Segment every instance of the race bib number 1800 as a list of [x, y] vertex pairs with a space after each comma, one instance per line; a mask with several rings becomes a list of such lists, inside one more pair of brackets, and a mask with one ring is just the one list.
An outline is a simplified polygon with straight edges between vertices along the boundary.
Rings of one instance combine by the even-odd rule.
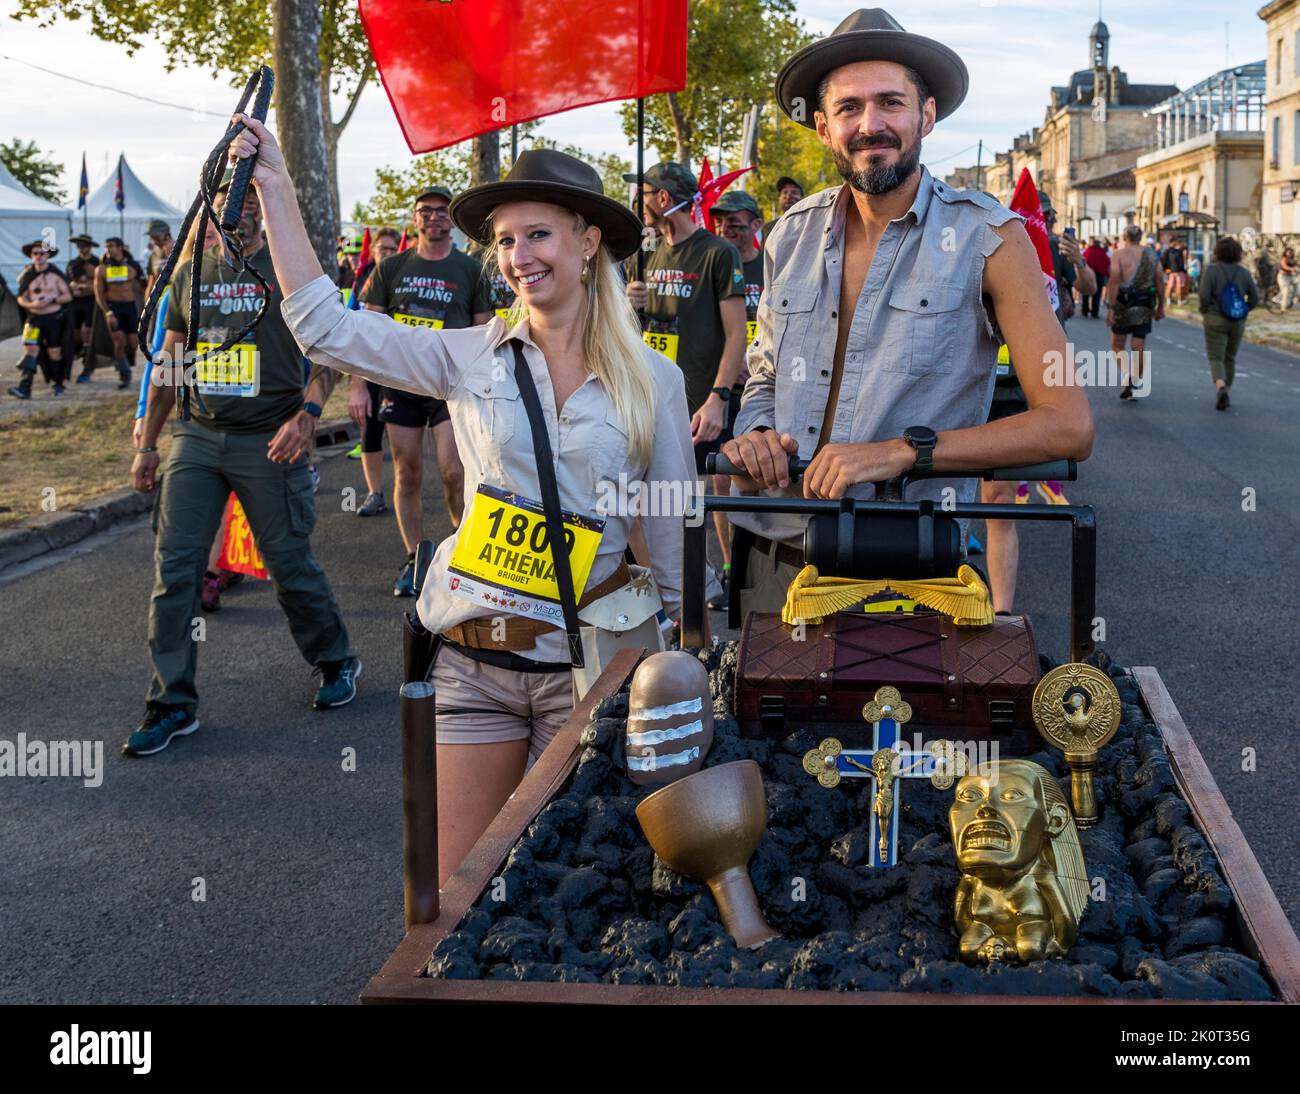
[[197, 363], [195, 381], [197, 389], [203, 394], [238, 397], [256, 397], [260, 391], [260, 373], [256, 343], [238, 343], [226, 352], [218, 355], [210, 355], [221, 343], [199, 342], [197, 348], [200, 359]]
[[[487, 609], [545, 621], [563, 628], [563, 616], [542, 503], [483, 483], [477, 491], [462, 525], [447, 568], [447, 590]], [[564, 530], [576, 598], [581, 598], [603, 534], [604, 521], [563, 510]]]
[[679, 335], [672, 333], [648, 331], [643, 331], [643, 338], [645, 343], [665, 356], [675, 363], [677, 360]]

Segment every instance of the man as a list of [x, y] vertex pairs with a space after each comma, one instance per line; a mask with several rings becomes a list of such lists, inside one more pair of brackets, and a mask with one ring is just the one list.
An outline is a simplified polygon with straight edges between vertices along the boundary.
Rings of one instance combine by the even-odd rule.
[[1174, 239], [1166, 248], [1161, 257], [1161, 267], [1164, 274], [1168, 293], [1165, 306], [1181, 304], [1186, 294], [1186, 258], [1181, 240]]
[[24, 355], [18, 366], [22, 375], [19, 384], [9, 388], [8, 393], [19, 399], [30, 399], [32, 384], [43, 349], [50, 366], [45, 376], [53, 379], [53, 392], [55, 396], [63, 395], [65, 326], [67, 315], [66, 307], [72, 300], [71, 290], [62, 272], [50, 263], [50, 258], [57, 254], [57, 249], [47, 247], [41, 240], [22, 245], [22, 253], [32, 261], [19, 275], [16, 301], [24, 316], [22, 335]]
[[96, 301], [106, 321], [111, 335], [115, 366], [119, 375], [119, 390], [131, 384], [131, 362], [138, 348], [137, 330], [139, 318], [136, 302], [136, 290], [142, 278], [139, 266], [126, 251], [124, 242], [119, 237], [111, 237], [105, 240], [105, 252], [103, 260], [95, 269], [94, 292]]
[[1132, 224], [1124, 232], [1124, 243], [1113, 256], [1110, 281], [1107, 287], [1108, 324], [1111, 328], [1111, 348], [1117, 354], [1127, 353], [1128, 369], [1124, 369], [1120, 398], [1126, 400], [1134, 399], [1134, 387], [1143, 390], [1147, 381], [1143, 376], [1145, 339], [1150, 334], [1153, 321], [1164, 319], [1164, 274], [1154, 250], [1142, 244], [1142, 229]]
[[[193, 370], [205, 406], [192, 402], [192, 421], [175, 424], [167, 465], [160, 476], [156, 441], [175, 404], [179, 354], [184, 347], [204, 353], [239, 333], [249, 323], [264, 293], [251, 271], [236, 273], [218, 247], [202, 253], [199, 328], [193, 345], [186, 344], [193, 265], [188, 261], [175, 271], [163, 353], [155, 366], [148, 410], [132, 470], [134, 488], [149, 492], [162, 483], [154, 509], [156, 571], [147, 627], [153, 671], [144, 719], [122, 749], [129, 756], [148, 756], [164, 749], [174, 737], [197, 731], [196, 648], [191, 628], [200, 606], [200, 581], [231, 490], [238, 495], [296, 644], [323, 679], [313, 704], [319, 710], [351, 702], [361, 670], [327, 579], [312, 555], [310, 537], [317, 516], [309, 457], [320, 406], [303, 388], [304, 360], [281, 317], [281, 297], [261, 229], [261, 212], [255, 188], [247, 189], [239, 230], [245, 260], [272, 287], [266, 315], [251, 334], [224, 355], [184, 366]], [[251, 647], [243, 663], [250, 674], [265, 672]], [[223, 208], [230, 175], [228, 171], [213, 208]]]
[[683, 369], [698, 470], [703, 473], [705, 455], [718, 451], [733, 387], [744, 362], [745, 337], [744, 272], [736, 248], [693, 222], [690, 211], [698, 186], [695, 176], [681, 164], [665, 161], [648, 168], [644, 176], [625, 175], [625, 180], [642, 183], [645, 223], [659, 234], [659, 244], [645, 266], [646, 282], [631, 281], [626, 292], [631, 304], [645, 315], [645, 340]]
[[[644, 340], [683, 369], [697, 472], [704, 474], [706, 457], [732, 436], [727, 430], [728, 406], [744, 361], [746, 338], [743, 270], [737, 248], [693, 222], [691, 212], [698, 185], [695, 175], [679, 163], [664, 161], [648, 169], [643, 176], [624, 175], [625, 180], [640, 183], [643, 194], [643, 221], [658, 234], [659, 244], [645, 266], [646, 282], [630, 281], [627, 287], [628, 300], [643, 314]], [[720, 541], [725, 542], [730, 534], [725, 515], [717, 513], [714, 524]], [[726, 589], [710, 581], [709, 601], [720, 604]]]
[[[368, 310], [380, 312], [408, 325], [455, 329], [484, 324], [491, 318], [487, 284], [479, 261], [453, 248], [449, 210], [452, 192], [441, 186], [430, 186], [415, 198], [413, 220], [418, 233], [417, 244], [377, 265], [361, 300]], [[394, 506], [407, 557], [393, 588], [394, 597], [414, 597], [414, 551], [423, 537], [422, 488], [422, 453], [425, 428], [432, 428], [437, 463], [453, 528], [459, 527], [463, 506], [463, 470], [445, 401], [384, 388], [379, 416], [386, 424], [394, 465]], [[352, 376], [350, 406], [361, 401], [365, 380]]]
[[1093, 272], [1097, 287], [1093, 293], [1083, 297], [1083, 315], [1100, 319], [1100, 305], [1110, 267], [1110, 258], [1097, 238], [1093, 238], [1083, 254], [1084, 261]]
[[[381, 387], [369, 380], [358, 388], [358, 398], [353, 402], [350, 387], [349, 414], [362, 431], [362, 438], [347, 456], [361, 460], [367, 495], [357, 510], [357, 516], [364, 518], [377, 515], [387, 511], [383, 487], [383, 451], [382, 440], [385, 426], [378, 416], [381, 400]], [[372, 247], [372, 260], [358, 272], [350, 306], [357, 307], [369, 281], [378, 264], [398, 253], [400, 241], [397, 231], [382, 227], [374, 236]]]
[[[69, 319], [73, 327], [76, 341], [76, 355], [80, 355], [90, 344], [96, 305], [94, 287], [95, 273], [100, 260], [92, 251], [99, 244], [87, 235], [71, 236], [69, 242], [77, 247], [77, 255], [68, 262], [66, 271], [72, 294]], [[91, 375], [84, 370], [77, 378], [78, 383], [87, 382]]]
[[[1288, 310], [1292, 307], [1298, 296], [1297, 290], [1300, 286], [1297, 282], [1297, 276], [1300, 272], [1293, 249], [1289, 247], [1284, 250], [1279, 262], [1278, 273], [1278, 283], [1280, 290], [1281, 305], [1284, 310]], [[1261, 276], [1260, 281], [1265, 284], [1267, 279]], [[1261, 249], [1261, 259], [1265, 252]]]
[[[763, 254], [754, 242], [755, 232], [761, 228], [761, 215], [756, 201], [750, 194], [739, 190], [732, 190], [723, 194], [711, 208], [716, 231], [724, 240], [736, 248], [741, 260], [744, 277], [744, 294], [746, 325], [746, 345], [752, 343], [757, 333], [757, 311], [763, 288]], [[730, 533], [724, 514], [715, 513], [714, 517], [719, 537], [723, 562], [724, 583], [729, 580], [731, 565]], [[734, 423], [749, 371], [743, 367], [732, 389], [727, 425], [728, 430]], [[715, 494], [729, 493], [729, 476], [714, 476], [713, 487]], [[720, 599], [709, 604], [711, 608], [723, 609], [726, 605]]]
[[[1021, 222], [995, 200], [977, 191], [952, 191], [920, 165], [921, 140], [960, 104], [969, 85], [965, 66], [953, 51], [933, 40], [907, 33], [886, 11], [861, 10], [787, 61], [776, 83], [777, 101], [792, 119], [814, 129], [847, 183], [811, 196], [784, 215], [765, 246], [765, 287], [736, 438], [723, 451], [748, 474], [733, 478], [734, 490], [832, 499], [874, 496], [873, 484], [919, 469], [943, 471], [1017, 465], [1090, 454], [1093, 432], [1086, 396], [1076, 385], [1049, 386], [1043, 377], [1049, 353], [1065, 353], [1065, 335], [1050, 309], [1036, 253]], [[756, 533], [741, 599], [744, 610], [779, 611], [789, 583], [802, 565], [802, 517], [734, 513], [732, 521]], [[997, 320], [1018, 370], [1030, 409], [1012, 419], [986, 422], [997, 359], [989, 319]], [[977, 481], [925, 479], [908, 491], [908, 498], [975, 500]], [[800, 488], [790, 486], [788, 458], [812, 458]]]
[[765, 240], [780, 218], [804, 197], [804, 191], [801, 184], [791, 176], [782, 176], [776, 182], [775, 189], [777, 196], [777, 214], [774, 218], [763, 225], [763, 236]]
[[169, 226], [163, 220], [152, 220], [149, 225], [147, 231], [152, 243], [152, 248], [147, 263], [147, 284], [144, 298], [148, 299], [164, 264], [170, 255], [174, 245]]

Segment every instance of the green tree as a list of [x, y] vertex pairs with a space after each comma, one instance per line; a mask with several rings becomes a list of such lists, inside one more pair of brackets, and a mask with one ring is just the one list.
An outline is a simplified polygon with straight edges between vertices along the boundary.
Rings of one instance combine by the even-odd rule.
[[67, 198], [66, 191], [55, 185], [64, 168], [40, 150], [34, 142], [16, 138], [9, 143], [0, 142], [0, 160], [16, 179], [32, 192], [48, 201], [62, 204]]
[[593, 155], [573, 144], [567, 144], [561, 147], [555, 141], [536, 137], [531, 147], [538, 148], [544, 147], [558, 150], [582, 160], [596, 169], [600, 173], [605, 196], [624, 203], [627, 199], [628, 183], [621, 177], [633, 169], [630, 161], [613, 153]]
[[822, 145], [815, 132], [789, 119], [773, 104], [772, 109], [766, 111], [760, 124], [755, 170], [745, 177], [748, 191], [755, 196], [762, 208], [775, 210], [775, 183], [778, 178], [787, 175], [797, 179], [807, 195], [842, 181], [829, 150]]
[[[77, 23], [85, 18], [94, 37], [124, 47], [130, 57], [147, 42], [157, 43], [166, 51], [165, 72], [183, 66], [202, 68], [227, 78], [232, 86], [242, 86], [257, 65], [270, 62], [274, 52], [272, 44], [278, 0], [225, 0], [218, 4], [195, 3], [190, 0], [20, 0], [14, 18], [35, 20], [38, 26], [50, 26], [61, 17]], [[355, 0], [318, 0], [321, 16], [318, 80], [329, 183], [334, 211], [338, 212], [337, 149], [339, 138], [350, 121], [361, 94], [374, 75], [373, 61], [359, 21]], [[346, 104], [340, 118], [333, 118], [330, 95], [340, 96]]]
[[[689, 6], [689, 36], [686, 89], [645, 99], [646, 144], [657, 152], [657, 158], [672, 159], [690, 166], [704, 154], [714, 155], [719, 142], [734, 155], [741, 138], [744, 117], [753, 103], [772, 104], [775, 78], [786, 58], [811, 39], [794, 13], [794, 0], [694, 0]], [[636, 103], [627, 101], [620, 109], [625, 136], [634, 143], [636, 138]]]
[[415, 158], [406, 168], [382, 167], [376, 170], [375, 192], [369, 201], [353, 206], [354, 219], [372, 225], [392, 225], [400, 229], [410, 228], [414, 200], [421, 190], [431, 185], [445, 186], [455, 194], [469, 186], [471, 174], [471, 141], [466, 141]]

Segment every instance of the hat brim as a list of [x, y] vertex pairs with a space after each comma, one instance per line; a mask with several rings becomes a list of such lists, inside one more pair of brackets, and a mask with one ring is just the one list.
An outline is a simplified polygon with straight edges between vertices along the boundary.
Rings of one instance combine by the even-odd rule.
[[[45, 245], [34, 242], [22, 246], [21, 251], [24, 256], [30, 258], [32, 250], [39, 246]], [[45, 248], [46, 257], [52, 257], [58, 254], [60, 250], [56, 247], [54, 248]]]
[[100, 245], [93, 238], [83, 235], [69, 237], [69, 243], [73, 245], [79, 245], [83, 244], [94, 247]]
[[[810, 44], [791, 57], [778, 75], [775, 90], [779, 105], [790, 118], [808, 128], [814, 128], [818, 85], [826, 74], [844, 65], [867, 61], [887, 61], [914, 69], [922, 76], [936, 102], [936, 120], [942, 120], [958, 108], [969, 90], [969, 74], [960, 57], [948, 47], [932, 39], [902, 31], [886, 30], [868, 30], [835, 35]], [[802, 110], [795, 109], [802, 101]]]
[[486, 229], [487, 219], [498, 206], [512, 202], [533, 201], [554, 204], [578, 213], [601, 230], [602, 243], [617, 262], [636, 252], [642, 239], [642, 225], [634, 213], [614, 200], [581, 187], [552, 182], [519, 180], [483, 184], [463, 192], [451, 203], [450, 214], [454, 223], [470, 238], [484, 244], [490, 243]]

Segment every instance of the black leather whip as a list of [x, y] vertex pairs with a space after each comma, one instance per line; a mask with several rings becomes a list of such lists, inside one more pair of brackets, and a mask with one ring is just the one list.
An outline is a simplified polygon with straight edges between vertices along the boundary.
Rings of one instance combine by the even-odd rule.
[[[178, 241], [160, 271], [142, 313], [137, 335], [143, 345], [150, 345], [153, 322], [160, 297], [170, 281], [180, 254], [197, 217], [198, 223], [191, 269], [189, 311], [183, 352], [178, 412], [182, 420], [189, 421], [191, 395], [205, 412], [206, 407], [195, 383], [197, 365], [209, 357], [221, 355], [246, 338], [265, 317], [271, 290], [269, 284], [244, 258], [242, 241], [236, 231], [241, 218], [244, 199], [257, 158], [256, 154], [237, 163], [220, 218], [212, 205], [225, 170], [229, 145], [246, 127], [242, 122], [231, 125], [206, 159], [200, 171], [199, 190], [184, 219], [177, 237]], [[201, 356], [191, 350], [198, 342], [201, 270], [208, 223], [216, 222], [223, 252], [240, 277], [248, 270], [260, 285], [263, 294], [258, 308], [248, 325], [220, 345]], [[233, 113], [243, 113], [256, 92], [250, 117], [263, 122], [268, 114], [274, 82], [273, 70], [263, 64], [250, 78]]]

